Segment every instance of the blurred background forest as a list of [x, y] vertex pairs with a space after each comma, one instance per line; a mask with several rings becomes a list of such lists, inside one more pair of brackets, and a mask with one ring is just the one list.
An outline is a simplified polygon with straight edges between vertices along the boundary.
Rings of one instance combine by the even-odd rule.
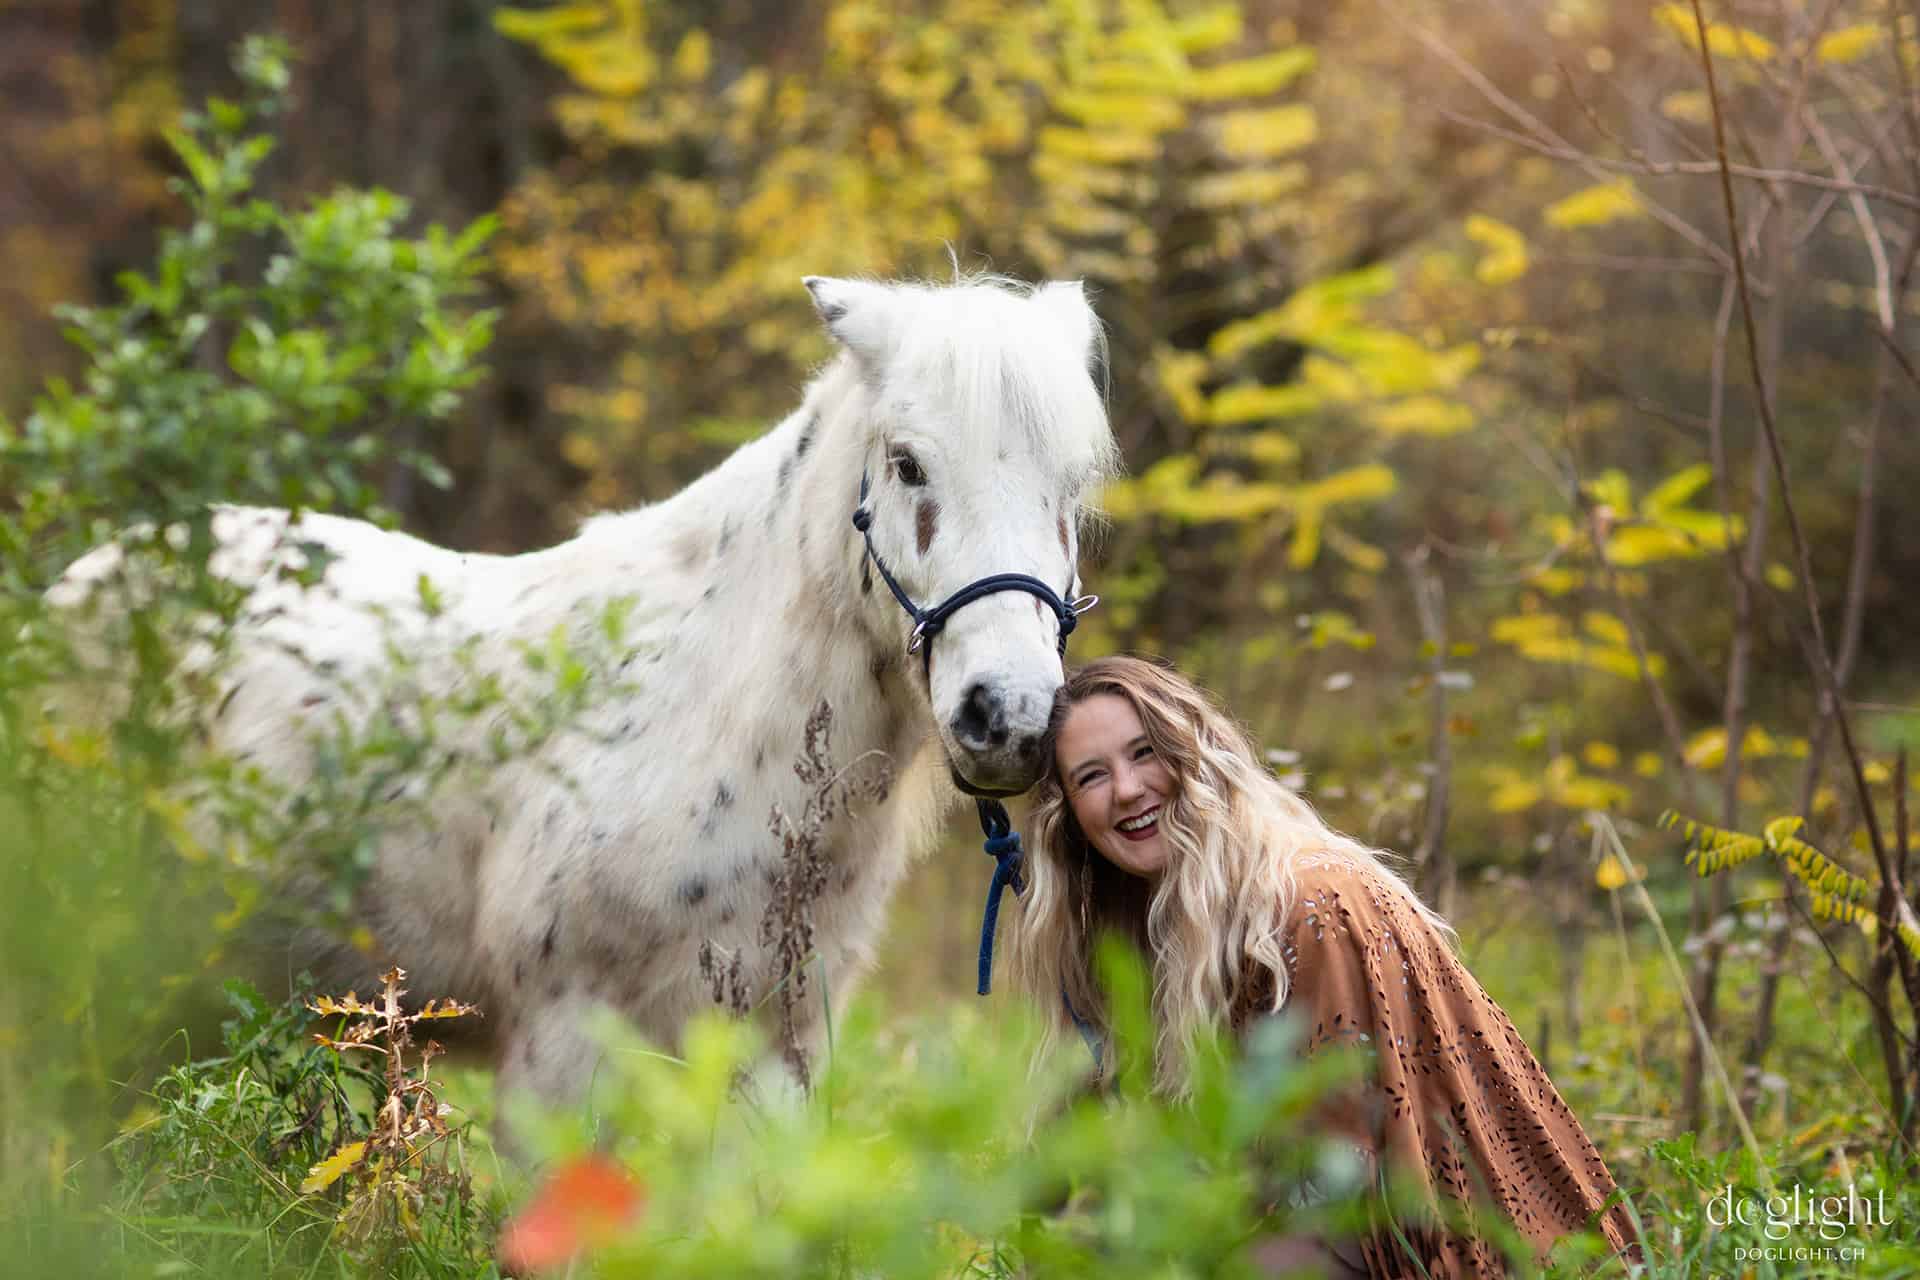
[[[260, 187], [289, 205], [353, 184], [406, 196], [419, 223], [499, 215], [483, 302], [500, 310], [486, 377], [443, 427], [401, 416], [360, 426], [431, 454], [453, 478], [442, 490], [397, 463], [372, 478], [404, 529], [455, 548], [519, 551], [566, 537], [586, 514], [667, 496], [782, 415], [828, 348], [799, 280], [803, 274], [948, 277], [958, 268], [1087, 281], [1109, 337], [1109, 408], [1129, 475], [1110, 489], [1084, 577], [1103, 600], [1074, 641], [1078, 658], [1121, 649], [1168, 655], [1222, 694], [1286, 776], [1343, 829], [1404, 854], [1425, 893], [1458, 919], [1469, 960], [1547, 1061], [1611, 1158], [1632, 1162], [1651, 1139], [1728, 1123], [1650, 929], [1624, 894], [1644, 886], [1674, 929], [1693, 999], [1766, 1136], [1820, 1155], [1912, 1136], [1914, 953], [1874, 921], [1912, 922], [1903, 898], [1905, 746], [1919, 736], [1920, 527], [1912, 273], [1920, 248], [1920, 108], [1913, 10], [1892, 0], [1744, 0], [1706, 5], [1718, 98], [1709, 94], [1690, 5], [1596, 0], [1043, 0], [600, 0], [511, 8], [480, 0], [0, 0], [0, 407], [22, 412], [45, 380], [85, 368], [48, 316], [57, 301], [103, 302], [182, 217], [165, 130], [181, 109], [232, 88], [227, 54], [245, 32], [279, 31], [296, 51], [295, 96]], [[956, 820], [953, 840], [902, 893], [876, 986], [913, 1004], [968, 998], [985, 863]], [[1707, 879], [1657, 819], [1667, 809], [1733, 833], [1802, 815], [1798, 837], [1858, 878], [1823, 881], [1783, 827], [1743, 848], [1753, 866]]]

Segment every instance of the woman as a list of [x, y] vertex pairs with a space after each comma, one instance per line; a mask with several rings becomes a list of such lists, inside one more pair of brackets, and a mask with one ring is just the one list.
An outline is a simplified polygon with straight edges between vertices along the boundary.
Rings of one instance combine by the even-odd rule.
[[[1036, 999], [1098, 1020], [1102, 1005], [1089, 964], [1090, 938], [1108, 929], [1133, 938], [1151, 959], [1158, 1076], [1164, 1090], [1183, 1093], [1186, 1052], [1205, 1028], [1245, 1031], [1259, 1017], [1286, 1008], [1305, 1023], [1308, 1054], [1331, 1044], [1371, 1044], [1378, 1055], [1366, 1097], [1337, 1104], [1330, 1120], [1428, 1204], [1459, 1210], [1492, 1201], [1542, 1255], [1559, 1236], [1582, 1229], [1615, 1187], [1604, 1163], [1507, 1018], [1454, 955], [1451, 929], [1368, 848], [1338, 833], [1263, 767], [1247, 735], [1197, 688], [1167, 667], [1115, 656], [1080, 667], [1057, 696], [1045, 743], [1050, 766], [1035, 793], [1030, 881], [1015, 928], [1015, 975]], [[1337, 1274], [1483, 1276], [1504, 1273], [1501, 1254], [1481, 1239], [1399, 1224], [1314, 1259]], [[1615, 1206], [1600, 1223], [1616, 1252], [1631, 1240], [1630, 1220]]]

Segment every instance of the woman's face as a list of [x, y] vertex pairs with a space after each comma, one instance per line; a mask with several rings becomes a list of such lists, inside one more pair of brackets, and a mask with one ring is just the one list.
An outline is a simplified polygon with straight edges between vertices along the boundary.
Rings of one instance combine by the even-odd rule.
[[1073, 706], [1061, 728], [1056, 747], [1056, 761], [1073, 814], [1093, 848], [1122, 870], [1146, 878], [1156, 877], [1165, 867], [1169, 851], [1161, 830], [1162, 807], [1171, 797], [1174, 785], [1170, 771], [1155, 752], [1131, 703], [1116, 694], [1095, 694]]

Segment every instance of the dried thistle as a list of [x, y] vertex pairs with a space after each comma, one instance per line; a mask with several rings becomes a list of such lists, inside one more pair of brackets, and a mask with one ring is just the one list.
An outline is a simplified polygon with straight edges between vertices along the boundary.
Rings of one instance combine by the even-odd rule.
[[385, 1056], [385, 1094], [378, 1107], [371, 1132], [364, 1138], [341, 1145], [333, 1155], [313, 1166], [299, 1188], [302, 1194], [317, 1193], [352, 1173], [356, 1182], [337, 1219], [350, 1243], [362, 1250], [391, 1239], [396, 1228], [417, 1239], [421, 1211], [428, 1195], [466, 1198], [471, 1190], [443, 1156], [452, 1133], [445, 1119], [450, 1109], [440, 1101], [429, 1065], [444, 1049], [429, 1039], [411, 1066], [406, 1058], [414, 1043], [412, 1032], [418, 1022], [479, 1014], [477, 1007], [454, 1000], [431, 1000], [411, 1014], [402, 1010], [404, 970], [394, 967], [382, 975], [383, 992], [370, 1004], [350, 991], [345, 997], [319, 996], [307, 1005], [315, 1014], [352, 1020], [338, 1035], [316, 1033], [313, 1040], [337, 1053], [369, 1051]]
[[862, 756], [844, 770], [835, 771], [830, 757], [831, 706], [823, 700], [807, 718], [802, 752], [794, 767], [796, 776], [811, 789], [798, 825], [776, 804], [769, 814], [770, 831], [782, 841], [782, 853], [760, 928], [760, 945], [770, 950], [782, 1056], [803, 1088], [810, 1088], [810, 1064], [800, 1036], [798, 1014], [807, 992], [806, 961], [813, 955], [815, 938], [812, 909], [826, 888], [831, 865], [822, 845], [827, 827], [837, 815], [857, 802], [882, 803], [891, 788], [894, 773], [889, 759], [877, 752]]

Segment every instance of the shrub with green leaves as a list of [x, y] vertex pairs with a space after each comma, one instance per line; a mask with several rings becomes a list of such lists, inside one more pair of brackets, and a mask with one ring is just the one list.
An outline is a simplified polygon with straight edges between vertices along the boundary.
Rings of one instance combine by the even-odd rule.
[[[185, 838], [180, 798], [215, 788], [235, 801], [227, 816], [246, 826], [248, 781], [204, 753], [198, 729], [210, 683], [180, 666], [189, 645], [218, 651], [244, 595], [209, 569], [215, 503], [254, 502], [376, 516], [380, 486], [394, 466], [445, 482], [422, 447], [476, 379], [493, 320], [472, 307], [489, 221], [457, 233], [403, 234], [407, 204], [389, 193], [343, 190], [295, 209], [273, 201], [258, 186], [291, 79], [289, 50], [277, 40], [251, 39], [235, 59], [244, 96], [211, 103], [169, 136], [185, 175], [175, 182], [185, 220], [162, 235], [153, 267], [121, 276], [119, 301], [62, 313], [87, 363], [75, 385], [51, 382], [23, 419], [0, 416], [0, 808], [0, 1066], [0, 1232], [39, 1273], [83, 1272], [97, 1253], [101, 1162], [87, 1157], [132, 1102], [128, 1088], [181, 1048], [162, 1033], [177, 1024], [176, 997], [226, 952], [262, 885], [253, 858]], [[56, 617], [41, 594], [72, 558], [113, 538], [142, 566], [121, 598], [92, 617]], [[402, 751], [361, 725], [337, 746], [341, 794]], [[330, 823], [365, 825], [368, 809], [334, 807]], [[113, 688], [88, 683], [86, 665], [111, 669]], [[541, 653], [553, 684], [573, 678]]]

